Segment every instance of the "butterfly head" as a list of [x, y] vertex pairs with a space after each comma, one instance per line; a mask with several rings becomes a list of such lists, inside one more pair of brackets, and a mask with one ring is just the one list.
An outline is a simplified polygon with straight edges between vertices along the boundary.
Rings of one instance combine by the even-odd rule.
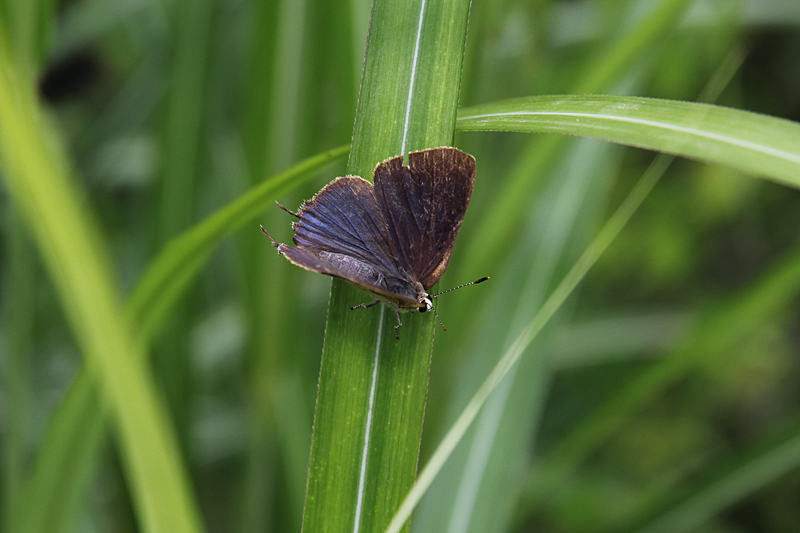
[[433, 310], [432, 302], [430, 297], [427, 293], [423, 293], [418, 301], [422, 305], [418, 308], [418, 312], [422, 313]]

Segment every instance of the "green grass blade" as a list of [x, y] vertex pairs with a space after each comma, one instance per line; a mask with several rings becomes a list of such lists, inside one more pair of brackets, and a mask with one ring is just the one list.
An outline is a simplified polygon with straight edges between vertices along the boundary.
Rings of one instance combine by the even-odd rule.
[[[463, 264], [469, 265], [479, 272], [490, 272], [510, 246], [517, 223], [528, 209], [528, 200], [535, 196], [541, 185], [543, 177], [554, 164], [567, 139], [553, 136], [542, 136], [531, 139], [509, 172], [509, 176], [486, 209], [483, 218], [493, 222], [479, 227], [470, 244], [469, 253]], [[678, 24], [682, 15], [694, 0], [663, 0], [630, 27], [621, 29], [621, 36], [606, 44], [588, 58], [583, 69], [570, 93], [604, 93], [630, 73], [631, 66], [637, 68], [647, 63], [647, 59], [659, 42], [663, 41]]]
[[[485, 377], [499, 357], [536, 313], [552, 288], [589, 242], [602, 211], [606, 207], [610, 188], [616, 178], [622, 149], [607, 143], [584, 140], [572, 144], [565, 159], [554, 172], [560, 179], [549, 180], [546, 188], [531, 206], [530, 213], [514, 249], [505, 262], [511, 266], [493, 274], [499, 285], [493, 287], [491, 301], [481, 301], [475, 331], [465, 340], [459, 369], [455, 371], [454, 382], [472, 385], [455, 397], [449, 410], [455, 418], [467, 402], [474, 389]], [[477, 532], [506, 531], [515, 511], [513, 495], [524, 479], [518, 465], [525, 463], [536, 434], [551, 382], [551, 353], [548, 333], [566, 316], [561, 312], [526, 352], [487, 401], [470, 432], [450, 458], [415, 514], [412, 529], [419, 531]]]
[[800, 187], [800, 124], [786, 120], [750, 112], [705, 104], [644, 98], [603, 95], [573, 95], [533, 97], [509, 100], [461, 110], [458, 126], [461, 131], [506, 131], [548, 133], [596, 138], [627, 145], [659, 151], [721, 165], [754, 175], [768, 178], [793, 187]]
[[[156, 250], [192, 225], [198, 186], [201, 177], [204, 131], [210, 127], [200, 112], [207, 100], [206, 82], [212, 35], [213, 0], [179, 0], [168, 7], [174, 39], [170, 48], [171, 63], [160, 133], [161, 137], [157, 195], [151, 224]], [[192, 308], [185, 298], [177, 305], [170, 317], [168, 333], [154, 348], [153, 371], [161, 388], [182, 449], [188, 451], [192, 380], [188, 340]]]
[[[250, 401], [247, 466], [242, 481], [242, 500], [239, 532], [256, 533], [269, 527], [268, 522], [283, 523], [287, 529], [299, 529], [301, 521], [309, 441], [310, 412], [306, 421], [296, 420], [293, 426], [278, 426], [278, 412], [298, 403], [287, 398], [280, 406], [273, 404], [274, 392], [282, 383], [293, 379], [291, 363], [294, 349], [292, 334], [292, 317], [300, 314], [295, 281], [301, 274], [284, 261], [276, 261], [274, 249], [266, 245], [263, 234], [248, 232], [237, 239], [239, 261], [242, 267], [248, 329], [247, 348], [248, 369], [247, 376]], [[288, 167], [303, 148], [303, 112], [310, 103], [303, 88], [303, 76], [311, 59], [309, 42], [311, 21], [316, 7], [308, 0], [284, 0], [277, 2], [257, 1], [259, 18], [252, 31], [251, 57], [259, 62], [248, 75], [254, 91], [246, 101], [245, 113], [254, 115], [246, 120], [244, 133], [251, 180], [256, 181], [266, 175]], [[275, 490], [276, 480], [281, 478], [295, 481], [283, 495], [283, 505], [274, 509], [268, 504], [270, 492]], [[263, 224], [272, 231], [287, 226], [286, 212], [271, 208], [264, 215]], [[302, 462], [292, 459], [293, 454], [303, 455]], [[291, 429], [300, 433], [294, 437], [286, 431]], [[329, 8], [336, 10], [339, 6], [331, 2]], [[297, 450], [292, 448], [304, 441]]]
[[105, 442], [105, 424], [108, 417], [108, 408], [97, 396], [94, 380], [88, 371], [82, 369], [72, 383], [66, 395], [50, 419], [31, 473], [20, 495], [18, 505], [14, 512], [12, 530], [27, 533], [65, 533], [73, 528], [99, 459], [101, 449]]
[[663, 172], [662, 163], [653, 165], [643, 176], [561, 282], [544, 303], [536, 315], [511, 344], [474, 395], [434, 452], [419, 476], [418, 482], [405, 498], [386, 531], [390, 533], [398, 532], [459, 442], [463, 437], [487, 400], [520, 358], [530, 344], [549, 321], [630, 218], [655, 185]]
[[[447, 524], [418, 522], [422, 530], [473, 531], [506, 530], [515, 512], [515, 498], [525, 479], [518, 466], [527, 461], [538, 435], [539, 424], [551, 378], [551, 349], [547, 341], [548, 331], [544, 330], [539, 340], [526, 348], [529, 355], [522, 355], [520, 362], [490, 398], [476, 421], [474, 434], [467, 436], [453, 455], [426, 499], [417, 520], [430, 514], [431, 509], [448, 509]], [[565, 154], [567, 162], [554, 171], [559, 178], [548, 182], [548, 191], [556, 186], [570, 192], [567, 199], [546, 194], [530, 209], [536, 213], [534, 220], [541, 220], [551, 212], [538, 235], [529, 227], [521, 235], [534, 234], [537, 243], [542, 242], [533, 255], [532, 246], [524, 244], [530, 237], [519, 238], [512, 254], [522, 266], [518, 271], [499, 273], [504, 278], [509, 278], [510, 290], [500, 298], [501, 304], [487, 314], [501, 324], [525, 323], [532, 317], [560, 273], [554, 260], [564, 255], [561, 265], [575, 260], [567, 254], [575, 253], [595, 224], [594, 216], [605, 204], [606, 184], [617, 159], [608, 156], [621, 150], [608, 144], [585, 140], [572, 145], [594, 147], [580, 152], [573, 150]], [[464, 367], [471, 369], [471, 374], [459, 375], [459, 382], [474, 383], [485, 376], [493, 361], [486, 358], [486, 351], [507, 341], [519, 332], [520, 327], [502, 328], [483, 327], [471, 350], [473, 357]], [[701, 100], [714, 99], [726, 86], [741, 64], [744, 55], [737, 48], [726, 58], [707, 85]], [[646, 178], [655, 182], [665, 172], [674, 157], [661, 154], [653, 162]], [[582, 192], [574, 183], [582, 173], [593, 188]], [[562, 228], [566, 223], [576, 226], [567, 236]], [[451, 505], [446, 493], [457, 493]], [[466, 399], [456, 404], [459, 411]], [[478, 364], [482, 360], [488, 360], [486, 366]], [[519, 303], [515, 303], [515, 295], [519, 295]], [[501, 336], [492, 329], [501, 329]]]
[[[152, 334], [186, 286], [192, 280], [198, 269], [221, 239], [248, 224], [255, 222], [258, 216], [274, 199], [298, 186], [304, 181], [312, 177], [325, 166], [348, 152], [350, 147], [342, 146], [310, 158], [271, 178], [170, 242], [151, 264], [131, 295], [128, 307], [132, 315], [145, 331]], [[255, 226], [252, 231], [261, 231]]]
[[49, 45], [51, 31], [55, 20], [53, 16], [56, 5], [55, 0], [31, 0], [27, 2], [16, 2], [12, 0], [1, 0], [0, 5], [0, 18], [4, 20], [5, 29], [9, 37], [8, 45], [10, 46], [17, 68], [29, 75], [35, 74], [40, 65], [44, 60]]
[[[81, 503], [103, 441], [105, 421], [94, 392], [94, 381], [86, 369], [82, 369], [49, 422], [34, 470], [22, 499], [24, 506], [19, 511], [19, 531], [35, 533], [49, 533], [68, 530], [76, 511], [75, 507]], [[153, 262], [135, 288], [127, 306], [127, 312], [142, 326], [144, 339], [151, 337], [174, 303], [188, 287], [214, 248], [222, 238], [256, 219], [273, 200], [308, 179], [325, 166], [348, 152], [350, 147], [343, 146], [308, 159], [266, 181], [169, 243]]]
[[16, 206], [28, 225], [59, 295], [74, 334], [85, 355], [87, 365], [97, 377], [113, 414], [118, 440], [142, 529], [151, 532], [196, 532], [202, 528], [186, 473], [171, 429], [144, 363], [143, 348], [134, 338], [118, 301], [108, 260], [95, 226], [69, 178], [66, 161], [57, 150], [57, 141], [47, 128], [37, 108], [33, 88], [20, 80], [9, 60], [8, 50], [4, 48], [0, 52], [0, 153], [4, 168], [3, 176]]
[[766, 443], [761, 443], [738, 458], [735, 463], [724, 466], [712, 476], [696, 484], [676, 503], [656, 515], [641, 528], [636, 529], [637, 533], [678, 533], [695, 530], [730, 505], [748, 496], [784, 475], [796, 470], [800, 465], [800, 427], [796, 424], [790, 430]]
[[[434, 323], [432, 317], [408, 315], [397, 342], [391, 332], [396, 322], [393, 310], [383, 307], [350, 312], [347, 307], [364, 302], [368, 295], [344, 283], [333, 280], [319, 386], [303, 526], [305, 531], [383, 531], [404, 494], [414, 484], [428, 381]], [[377, 162], [413, 150], [452, 144], [469, 6], [468, 0], [421, 0], [400, 3], [382, 0], [374, 2], [348, 172], [370, 179]]]
[[732, 347], [790, 303], [800, 288], [800, 249], [794, 251], [741, 295], [710, 310], [700, 318], [690, 334], [677, 349], [620, 391], [561, 441], [541, 462], [540, 468], [530, 475], [527, 488], [523, 493], [524, 508], [530, 508], [534, 502], [545, 499], [557, 484], [563, 481], [600, 445], [613, 434], [635, 413], [648, 404], [671, 384], [688, 373], [704, 358], [723, 356]]

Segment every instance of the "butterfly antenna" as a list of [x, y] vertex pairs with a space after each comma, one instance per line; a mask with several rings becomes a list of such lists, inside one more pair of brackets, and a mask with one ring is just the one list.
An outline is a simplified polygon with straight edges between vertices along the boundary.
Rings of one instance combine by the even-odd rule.
[[487, 276], [472, 282], [461, 285], [444, 291], [438, 293], [434, 295], [429, 295], [430, 298], [436, 298], [441, 295], [461, 288], [481, 283], [490, 279], [491, 278]]
[[440, 324], [443, 330], [443, 331], [447, 331], [446, 328], [440, 318], [438, 314], [438, 313], [434, 307], [431, 307], [431, 308], [434, 312], [434, 314], [437, 320]]

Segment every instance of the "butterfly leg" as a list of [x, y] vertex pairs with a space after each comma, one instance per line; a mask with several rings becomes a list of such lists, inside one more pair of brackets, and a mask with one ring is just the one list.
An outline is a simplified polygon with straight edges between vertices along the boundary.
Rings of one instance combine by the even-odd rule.
[[377, 300], [373, 302], [368, 304], [364, 303], [351, 307], [350, 306], [350, 310], [354, 310], [360, 308], [369, 308], [374, 306], [381, 302], [379, 301], [381, 300]]
[[272, 245], [277, 248], [281, 245], [280, 244], [276, 242], [274, 238], [267, 231], [263, 226], [260, 226], [262, 231], [265, 235], [269, 237], [272, 242]]
[[397, 324], [394, 328], [394, 333], [397, 340], [399, 341], [399, 338], [398, 329], [403, 326], [400, 313], [398, 310], [395, 310], [398, 321], [398, 326]]
[[298, 218], [299, 219], [300, 218], [299, 214], [288, 209], [281, 204], [276, 201], [277, 206], [291, 215], [292, 215]]

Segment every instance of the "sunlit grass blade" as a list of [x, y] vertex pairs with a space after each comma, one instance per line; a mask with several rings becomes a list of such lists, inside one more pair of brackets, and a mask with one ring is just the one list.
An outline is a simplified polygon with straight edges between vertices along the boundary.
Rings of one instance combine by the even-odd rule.
[[[11, 65], [8, 50], [2, 47], [0, 54], [0, 152], [3, 164], [3, 175], [12, 199], [28, 226], [59, 296], [77, 342], [83, 351], [87, 365], [96, 376], [112, 413], [126, 474], [142, 528], [152, 532], [188, 533], [201, 530], [202, 526], [188, 479], [173, 433], [144, 362], [144, 350], [133, 334], [117, 295], [106, 251], [78, 190], [70, 180], [68, 165], [58, 148], [58, 142], [39, 113], [33, 88]], [[0, 46], [5, 47], [5, 36], [1, 35]]]
[[694, 531], [729, 506], [743, 499], [784, 475], [797, 470], [800, 465], [800, 427], [796, 424], [790, 430], [766, 443], [761, 443], [752, 449], [737, 457], [734, 463], [721, 467], [713, 476], [694, 484], [688, 492], [676, 502], [672, 498], [672, 505], [656, 514], [641, 527], [635, 530], [638, 533], [680, 533], [688, 531]]
[[458, 126], [461, 131], [504, 131], [554, 133], [602, 139], [617, 143], [669, 153], [729, 167], [752, 175], [766, 177], [793, 187], [800, 187], [800, 123], [745, 111], [706, 104], [645, 98], [604, 95], [569, 95], [522, 98], [473, 107], [461, 111]]
[[[84, 494], [105, 434], [105, 418], [94, 392], [94, 381], [86, 369], [81, 369], [49, 423], [29, 482], [23, 495], [17, 523], [20, 531], [35, 533], [51, 533], [68, 529]], [[254, 223], [253, 231], [260, 231], [255, 224], [256, 219], [273, 200], [312, 177], [325, 166], [348, 152], [350, 147], [343, 146], [308, 159], [266, 181], [169, 243], [153, 262], [135, 288], [127, 306], [127, 311], [141, 326], [144, 339], [150, 338], [178, 298], [184, 293], [212, 251], [224, 237], [249, 223]]]
[[553, 292], [543, 304], [538, 312], [505, 352], [445, 436], [422, 471], [415, 486], [408, 494], [394, 516], [386, 532], [391, 533], [398, 532], [447, 460], [472, 423], [491, 394], [525, 351], [528, 346], [541, 331], [565, 301], [630, 218], [655, 185], [662, 174], [661, 164], [654, 163], [643, 176]]
[[[396, 321], [393, 310], [385, 307], [353, 311], [347, 308], [365, 301], [366, 294], [340, 281], [333, 280], [319, 384], [303, 528], [307, 531], [382, 531], [415, 478], [427, 390], [434, 322], [431, 316], [407, 315], [398, 342], [391, 333]], [[381, 0], [374, 2], [348, 172], [370, 179], [377, 164], [387, 158], [421, 149], [452, 144], [469, 7], [469, 0], [418, 0], [401, 3]]]

